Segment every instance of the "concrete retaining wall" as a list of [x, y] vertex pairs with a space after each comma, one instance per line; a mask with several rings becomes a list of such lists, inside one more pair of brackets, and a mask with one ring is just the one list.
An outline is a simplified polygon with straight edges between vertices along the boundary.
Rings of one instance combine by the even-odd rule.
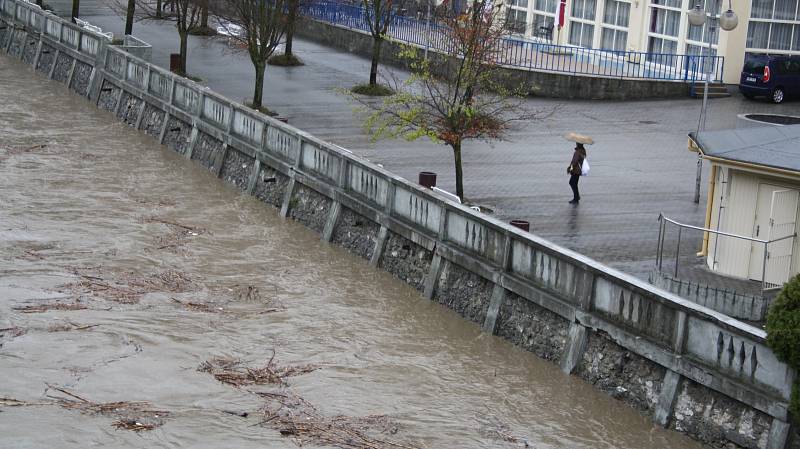
[[[528, 86], [529, 94], [535, 96], [576, 99], [630, 100], [648, 98], [671, 98], [688, 96], [689, 85], [681, 82], [650, 80], [635, 80], [552, 72], [524, 70], [510, 67], [500, 69], [498, 82], [514, 90], [520, 86]], [[371, 58], [373, 41], [371, 36], [361, 31], [311, 19], [303, 18], [302, 25], [296, 28], [296, 34], [310, 40]], [[388, 41], [382, 45], [382, 63], [408, 68], [407, 62], [397, 56], [403, 44], [398, 42]], [[442, 55], [430, 50], [429, 57], [435, 62], [430, 65], [434, 70], [448, 68], [452, 62]], [[447, 73], [438, 73], [445, 77]]]
[[[560, 365], [564, 372], [574, 373], [651, 416], [660, 423], [717, 446], [731, 442], [747, 448], [785, 448], [789, 433], [787, 406], [795, 374], [765, 346], [765, 332], [681, 298], [590, 259], [453, 202], [302, 131], [254, 111], [109, 45], [105, 38], [42, 12], [34, 5], [17, 0], [0, 0], [0, 41], [7, 44], [0, 50], [8, 54], [14, 34], [18, 43], [30, 38], [39, 42], [32, 66], [43, 60], [42, 49], [54, 51], [68, 69], [65, 84], [87, 85], [86, 98], [189, 159], [194, 159], [215, 174], [319, 232], [323, 240], [336, 242], [482, 327]], [[46, 75], [54, 78], [56, 62]]]

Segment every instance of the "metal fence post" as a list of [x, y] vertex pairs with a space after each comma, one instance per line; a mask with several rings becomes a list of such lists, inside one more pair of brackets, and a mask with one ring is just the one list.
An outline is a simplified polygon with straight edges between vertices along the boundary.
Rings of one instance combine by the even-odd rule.
[[763, 293], [766, 289], [766, 265], [768, 257], [768, 242], [765, 242], [764, 245], [763, 263], [762, 268], [762, 295], [764, 294]]
[[675, 267], [674, 271], [676, 279], [678, 275], [679, 256], [680, 252], [681, 235], [682, 233], [682, 227], [679, 227], [678, 233], [678, 237], [676, 249]]

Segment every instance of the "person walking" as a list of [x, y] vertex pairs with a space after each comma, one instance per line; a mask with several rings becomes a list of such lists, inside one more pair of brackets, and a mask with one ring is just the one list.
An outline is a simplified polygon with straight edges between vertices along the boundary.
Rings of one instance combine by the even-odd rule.
[[586, 158], [586, 151], [582, 143], [576, 143], [572, 159], [567, 171], [570, 176], [569, 184], [573, 193], [573, 199], [568, 203], [573, 204], [578, 204], [580, 200], [580, 195], [578, 185], [580, 177], [582, 174], [582, 169], [584, 161]]

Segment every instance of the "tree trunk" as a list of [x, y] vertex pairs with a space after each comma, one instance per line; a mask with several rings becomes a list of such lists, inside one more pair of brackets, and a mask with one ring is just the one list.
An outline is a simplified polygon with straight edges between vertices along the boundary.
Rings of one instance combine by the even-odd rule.
[[75, 23], [75, 19], [79, 18], [79, 14], [80, 0], [72, 0], [72, 7], [71, 18], [73, 23]]
[[264, 64], [254, 64], [255, 72], [255, 83], [253, 99], [252, 106], [255, 110], [262, 107], [263, 93], [263, 86], [264, 82], [266, 65]]
[[135, 4], [135, 0], [128, 0], [127, 6], [126, 19], [125, 29], [124, 34], [127, 35], [131, 35], [132, 33], [136, 2]]
[[299, 4], [299, 0], [290, 0], [288, 20], [286, 27], [286, 39], [284, 55], [291, 56], [292, 54], [292, 50], [293, 36], [296, 23], [297, 15]]
[[161, 19], [162, 17], [162, 9], [163, 5], [162, 4], [162, 0], [157, 0], [156, 3], [156, 15], [155, 13], [156, 19]]
[[187, 56], [188, 32], [183, 32], [179, 31], [180, 43], [180, 54], [179, 75], [183, 76], [187, 76]]
[[456, 179], [456, 193], [463, 203], [464, 199], [463, 178], [462, 164], [461, 143], [459, 142], [452, 145], [454, 156], [455, 169]]
[[200, 29], [204, 32], [209, 28], [208, 24], [209, 12], [209, 0], [203, 0], [201, 4], [201, 14]]
[[381, 47], [383, 40], [382, 38], [376, 38], [373, 36], [374, 41], [373, 44], [372, 58], [370, 72], [369, 85], [377, 85], [377, 78], [378, 66], [380, 58]]

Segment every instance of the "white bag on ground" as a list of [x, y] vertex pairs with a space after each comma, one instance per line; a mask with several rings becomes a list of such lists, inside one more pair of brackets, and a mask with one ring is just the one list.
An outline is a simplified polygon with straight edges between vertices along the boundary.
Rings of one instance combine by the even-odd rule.
[[590, 171], [590, 166], [588, 162], [588, 158], [584, 158], [581, 169], [581, 175], [584, 176], [588, 176], [588, 175]]

